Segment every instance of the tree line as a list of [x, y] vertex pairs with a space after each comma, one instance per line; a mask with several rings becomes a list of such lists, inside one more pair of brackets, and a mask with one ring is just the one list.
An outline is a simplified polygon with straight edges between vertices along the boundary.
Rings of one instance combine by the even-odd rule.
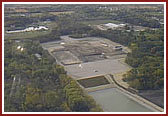
[[[5, 111], [8, 112], [68, 112], [73, 111], [77, 112], [102, 111], [102, 110], [91, 97], [86, 94], [79, 86], [76, 81], [71, 78], [72, 77], [67, 76], [66, 72], [63, 67], [54, 63], [55, 59], [50, 56], [48, 52], [42, 49], [38, 41], [24, 40], [17, 42], [13, 40], [5, 40], [5, 54], [4, 71], [5, 77], [4, 76], [5, 86], [5, 95], [4, 93]], [[23, 52], [17, 47], [19, 46], [23, 47]], [[34, 54], [38, 54], [42, 57], [40, 59]]]

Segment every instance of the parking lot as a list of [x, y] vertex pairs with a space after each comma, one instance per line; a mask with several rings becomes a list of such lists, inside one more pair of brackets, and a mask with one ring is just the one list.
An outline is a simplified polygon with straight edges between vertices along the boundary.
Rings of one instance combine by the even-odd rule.
[[129, 70], [131, 68], [124, 64], [123, 64], [117, 59], [107, 59], [105, 60], [101, 60], [93, 62], [81, 63], [82, 64], [69, 65], [65, 66], [65, 70], [67, 70], [69, 75], [70, 75], [74, 78], [76, 79], [86, 77], [92, 77], [100, 75], [113, 74], [121, 73]]

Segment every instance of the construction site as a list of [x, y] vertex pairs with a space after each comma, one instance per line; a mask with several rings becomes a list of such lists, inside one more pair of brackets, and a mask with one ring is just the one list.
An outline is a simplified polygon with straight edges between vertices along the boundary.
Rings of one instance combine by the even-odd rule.
[[127, 65], [122, 63], [121, 59], [122, 61], [126, 57], [128, 52], [130, 52], [128, 48], [117, 43], [116, 43], [104, 38], [93, 37], [79, 38], [78, 39], [69, 37], [70, 36], [61, 36], [61, 40], [59, 41], [55, 41], [44, 43], [41, 44], [44, 49], [48, 50], [51, 55], [55, 58], [57, 63], [64, 66], [68, 74], [72, 76], [72, 78], [81, 78], [107, 74], [124, 72], [130, 69], [131, 68]]
[[80, 63], [99, 61], [97, 60], [113, 59], [124, 58], [128, 52], [128, 48], [127, 50], [126, 47], [123, 46], [111, 41], [104, 38], [91, 37], [75, 39], [68, 36], [62, 36], [61, 39], [61, 41], [56, 41], [44, 43], [42, 45], [43, 48], [47, 50], [56, 58], [58, 62], [65, 66], [67, 65], [82, 64]]
[[[104, 111], [118, 111], [148, 111], [146, 112], [155, 111], [162, 111], [162, 109], [154, 104], [137, 95], [133, 93], [128, 91], [129, 87], [127, 83], [123, 81], [123, 74], [127, 73], [132, 68], [124, 62], [128, 52], [132, 52], [128, 48], [124, 46], [109, 40], [105, 38], [96, 37], [74, 38], [67, 36], [61, 36], [61, 40], [57, 41], [53, 41], [44, 43], [41, 43], [41, 46], [51, 54], [55, 59], [58, 64], [63, 66], [67, 72], [67, 74], [73, 78], [78, 83], [81, 88], [95, 99], [98, 104], [100, 104]], [[121, 101], [117, 98], [121, 96], [121, 100], [127, 101], [135, 107], [135, 109], [131, 107], [127, 109], [127, 104], [123, 105], [124, 110], [120, 108], [115, 109], [116, 105], [112, 105], [109, 101], [113, 100], [118, 102], [115, 103], [117, 104]], [[109, 97], [107, 98], [101, 99], [99, 96]], [[106, 91], [110, 91], [111, 94], [103, 93]]]

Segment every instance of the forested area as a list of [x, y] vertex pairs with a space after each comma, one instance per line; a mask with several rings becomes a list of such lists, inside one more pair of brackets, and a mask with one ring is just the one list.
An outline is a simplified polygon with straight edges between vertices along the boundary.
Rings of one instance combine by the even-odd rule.
[[[92, 21], [100, 19], [101, 20], [107, 20], [105, 19], [113, 20], [122, 21], [120, 22], [136, 25], [153, 28], [159, 28], [163, 26], [160, 23], [161, 19], [163, 19], [162, 8], [161, 9], [158, 5], [158, 8], [143, 8], [142, 4], [142, 8], [138, 6], [133, 6], [136, 8], [129, 8], [129, 4], [128, 6], [118, 5], [113, 5], [113, 7], [110, 5], [51, 5], [37, 8], [33, 8], [29, 6], [26, 10], [28, 11], [26, 13], [25, 11], [25, 16], [19, 16], [23, 13], [20, 14], [13, 11], [12, 12], [13, 15], [10, 17], [5, 17], [5, 22], [6, 20], [5, 26], [7, 27], [11, 25], [25, 27], [29, 24], [34, 23], [41, 21], [45, 21], [47, 20], [54, 21], [63, 20], [59, 18], [63, 16], [64, 16], [70, 20], [68, 21], [75, 20], [75, 22], [86, 21], [90, 20]], [[54, 15], [51, 13], [56, 12], [68, 12], [66, 11], [73, 12], [72, 14], [66, 14], [62, 13], [61, 15]], [[9, 11], [8, 14], [12, 14]]]
[[163, 26], [159, 23], [160, 19], [163, 19], [163, 15], [160, 13], [158, 13], [162, 11], [162, 9], [156, 9], [150, 8], [152, 9], [146, 8], [138, 8], [138, 5], [137, 8], [122, 8], [122, 6], [117, 7], [117, 5], [113, 7], [106, 5], [102, 6], [96, 5], [92, 8], [91, 6], [81, 6], [77, 8], [79, 9], [75, 9], [75, 12], [79, 15], [74, 16], [78, 21], [89, 20], [96, 20], [100, 19], [103, 20], [107, 19], [120, 21], [124, 23], [128, 23], [131, 24], [136, 25], [153, 28], [159, 28]]
[[158, 89], [163, 87], [164, 85], [164, 38], [163, 33], [164, 33], [163, 29], [159, 29], [161, 30], [153, 31], [147, 30], [146, 32], [142, 32], [136, 37], [135, 41], [131, 42], [130, 47], [132, 50], [132, 52], [128, 54], [127, 58], [126, 59], [126, 63], [127, 63], [133, 67], [133, 68], [126, 76], [125, 80], [129, 82], [130, 86], [135, 88], [138, 89]]
[[153, 28], [160, 28], [161, 26], [161, 25], [158, 21], [156, 17], [156, 19], [152, 19], [150, 15], [149, 17], [149, 15], [144, 13], [144, 12], [153, 13], [153, 10], [147, 10], [149, 9], [144, 10], [134, 9], [136, 10], [122, 11], [117, 12], [117, 17], [114, 18], [117, 20], [123, 21], [123, 22], [132, 24], [142, 26]]
[[[91, 111], [102, 111], [102, 109], [96, 104], [94, 100], [83, 91], [76, 82], [66, 75], [66, 71], [64, 70], [62, 66], [56, 64], [54, 59], [49, 55], [47, 51], [45, 51], [40, 47], [38, 42], [27, 40], [16, 43], [15, 41], [7, 40], [5, 43], [5, 82], [5, 111], [16, 112], [24, 111], [35, 112], [42, 111], [47, 112], [51, 111], [54, 112], [58, 112], [65, 111], [63, 112], [76, 111], [86, 112]], [[35, 54], [40, 54], [41, 58], [40, 60]], [[18, 46], [22, 46], [23, 50], [18, 49], [17, 50]]]

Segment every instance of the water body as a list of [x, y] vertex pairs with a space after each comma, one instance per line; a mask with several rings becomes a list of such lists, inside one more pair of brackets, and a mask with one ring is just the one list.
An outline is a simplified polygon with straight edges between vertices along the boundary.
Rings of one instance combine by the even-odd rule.
[[152, 112], [157, 111], [148, 106], [144, 104], [139, 103], [130, 98], [129, 96], [124, 93], [120, 90], [116, 88], [109, 88], [111, 89], [97, 90], [99, 91], [89, 92], [89, 96], [90, 94], [95, 100], [103, 109], [106, 112]]

